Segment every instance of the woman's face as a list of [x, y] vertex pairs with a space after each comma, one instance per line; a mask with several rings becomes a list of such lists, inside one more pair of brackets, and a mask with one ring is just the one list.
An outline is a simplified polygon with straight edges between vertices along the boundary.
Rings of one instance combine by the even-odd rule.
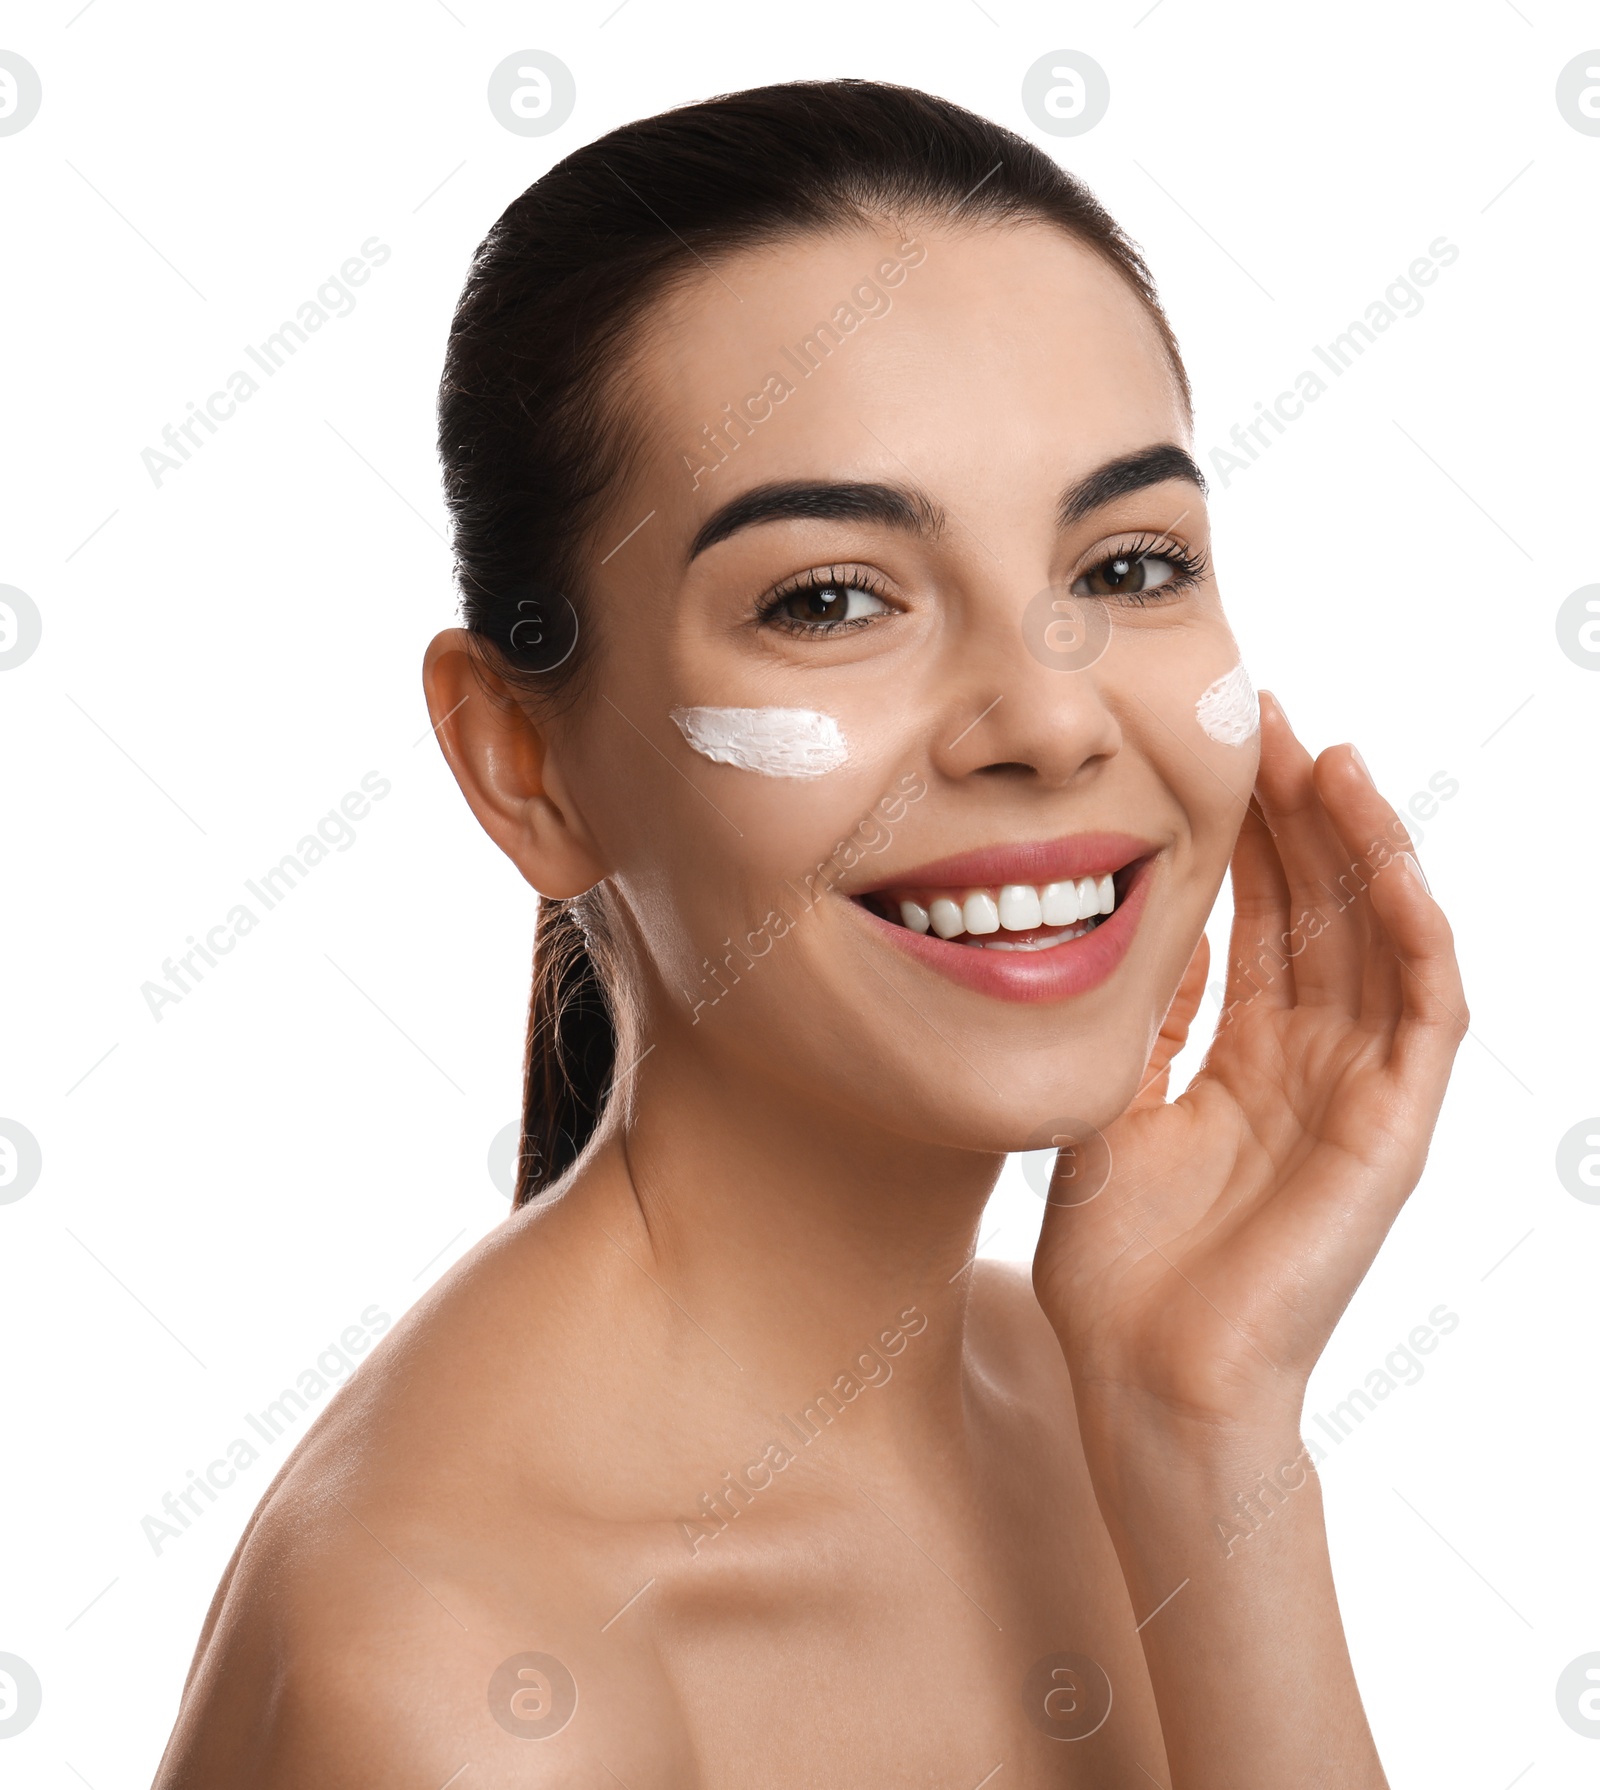
[[[1200, 701], [1239, 661], [1209, 567], [1205, 497], [1186, 469], [1190, 426], [1154, 324], [1111, 268], [1053, 227], [927, 228], [912, 237], [867, 231], [812, 237], [719, 262], [658, 307], [623, 389], [636, 467], [594, 545], [588, 695], [553, 731], [550, 746], [644, 957], [647, 1042], [671, 1038], [720, 1076], [763, 1077], [813, 1111], [850, 1112], [910, 1137], [988, 1151], [1022, 1148], [1063, 1115], [1104, 1124], [1128, 1102], [1223, 876], [1257, 768], [1252, 702], [1233, 684]], [[803, 711], [810, 716], [687, 716], [701, 710]], [[808, 776], [762, 774], [753, 763], [816, 771]]]

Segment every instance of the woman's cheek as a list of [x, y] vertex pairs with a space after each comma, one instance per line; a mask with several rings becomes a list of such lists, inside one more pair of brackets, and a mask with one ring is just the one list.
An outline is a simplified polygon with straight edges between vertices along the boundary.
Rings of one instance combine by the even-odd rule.
[[1193, 724], [1200, 737], [1196, 745], [1218, 780], [1233, 792], [1233, 805], [1229, 817], [1235, 833], [1253, 790], [1260, 756], [1260, 706], [1255, 686], [1245, 665], [1238, 659], [1227, 669], [1206, 683], [1193, 700]]
[[1166, 780], [1191, 817], [1198, 841], [1202, 828], [1224, 830], [1229, 851], [1255, 784], [1260, 742], [1259, 703], [1255, 687], [1230, 635], [1206, 642], [1205, 650], [1186, 650], [1158, 669], [1147, 665], [1136, 702], [1126, 712], [1131, 719], [1143, 714], [1146, 725], [1138, 726], [1155, 761], [1164, 767]]
[[921, 818], [916, 805], [928, 788], [926, 752], [911, 749], [916, 730], [906, 716], [768, 707], [682, 706], [672, 708], [659, 752], [639, 740], [637, 761], [625, 769], [618, 786], [651, 789], [641, 829], [634, 807], [618, 875], [668, 978], [741, 945], [760, 955], [774, 914], [803, 910], [841, 882], [849, 886], [868, 879], [867, 867]]
[[670, 716], [688, 745], [704, 759], [780, 782], [812, 781], [841, 769], [850, 761], [850, 745], [835, 714], [813, 709], [775, 706], [751, 707], [693, 706], [672, 708]]
[[782, 707], [676, 707], [670, 717], [683, 742], [673, 760], [702, 801], [703, 815], [690, 820], [696, 834], [706, 834], [720, 817], [724, 838], [732, 841], [747, 881], [762, 895], [828, 864], [854, 863], [886, 850], [893, 836], [884, 820], [908, 775], [926, 771], [927, 756], [912, 718], [887, 706], [877, 716], [860, 709], [817, 710]]
[[1226, 746], [1250, 746], [1259, 734], [1259, 701], [1250, 675], [1241, 660], [1204, 687], [1194, 702], [1195, 720], [1208, 740]]

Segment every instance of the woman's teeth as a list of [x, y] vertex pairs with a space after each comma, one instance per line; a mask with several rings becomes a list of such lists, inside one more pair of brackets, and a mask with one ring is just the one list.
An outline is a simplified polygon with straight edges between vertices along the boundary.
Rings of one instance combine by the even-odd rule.
[[1043, 927], [1069, 929], [1025, 941], [995, 938], [988, 948], [1011, 950], [1043, 949], [1082, 935], [1115, 910], [1116, 894], [1112, 874], [1038, 886], [1014, 884], [997, 889], [971, 889], [958, 899], [953, 895], [937, 895], [925, 905], [913, 899], [901, 899], [898, 904], [902, 924], [916, 933], [932, 932], [942, 939], [980, 944], [990, 935], [1001, 933], [1032, 933]]

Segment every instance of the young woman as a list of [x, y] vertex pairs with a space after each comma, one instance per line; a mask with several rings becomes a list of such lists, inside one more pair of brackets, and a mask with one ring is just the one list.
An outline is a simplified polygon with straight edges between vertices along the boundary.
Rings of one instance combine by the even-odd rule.
[[[1314, 1465], [1298, 1433], [1305, 1379], [1418, 1175], [1466, 1015], [1448, 931], [1396, 818], [1349, 745], [1309, 758], [1275, 701], [1257, 702], [1220, 606], [1179, 352], [1138, 253], [1086, 191], [1031, 145], [943, 100], [843, 80], [742, 93], [623, 128], [564, 160], [513, 204], [479, 250], [455, 320], [441, 398], [441, 439], [467, 621], [428, 649], [426, 695], [446, 757], [478, 819], [540, 896], [516, 1209], [409, 1313], [307, 1436], [258, 1509], [211, 1608], [160, 1787], [842, 1787], [1383, 1785], [1340, 1626]], [[974, 1259], [981, 1214], [1006, 1152], [1062, 1144], [1032, 1272]], [[1169, 1101], [1165, 1081], [1206, 982], [1205, 922], [1231, 862], [1235, 916], [1223, 1018], [1199, 1078]]]

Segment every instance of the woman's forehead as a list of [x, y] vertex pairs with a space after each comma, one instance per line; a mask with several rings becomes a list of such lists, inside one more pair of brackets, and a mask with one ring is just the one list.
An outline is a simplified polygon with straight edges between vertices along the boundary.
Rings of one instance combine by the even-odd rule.
[[658, 395], [703, 403], [725, 385], [716, 403], [733, 400], [771, 371], [802, 379], [847, 368], [856, 360], [911, 361], [948, 373], [973, 357], [1022, 348], [1051, 362], [1116, 355], [1131, 364], [1148, 360], [1151, 383], [1163, 381], [1164, 353], [1159, 332], [1128, 284], [1099, 254], [1048, 223], [1022, 221], [961, 228], [931, 222], [897, 229], [886, 225], [804, 235], [735, 252], [686, 275], [652, 309], [639, 344]]
[[691, 530], [738, 491], [774, 480], [877, 475], [920, 484], [953, 502], [1034, 474], [1054, 485], [1135, 446], [1189, 437], [1188, 417], [1160, 333], [1129, 285], [1098, 255], [1053, 226], [1016, 223], [958, 230], [930, 224], [908, 231], [863, 228], [789, 240], [726, 257], [679, 286], [657, 309], [638, 346], [635, 420], [642, 425], [637, 474]]

